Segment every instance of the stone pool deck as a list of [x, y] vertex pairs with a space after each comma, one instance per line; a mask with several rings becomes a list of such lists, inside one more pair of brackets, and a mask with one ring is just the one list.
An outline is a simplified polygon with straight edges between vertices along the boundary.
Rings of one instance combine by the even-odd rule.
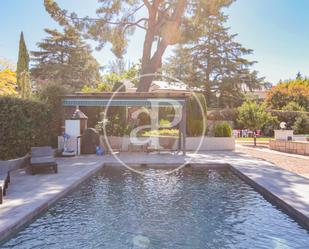
[[[214, 167], [229, 167], [234, 172], [261, 192], [266, 198], [274, 203], [279, 205], [293, 217], [309, 229], [309, 179], [277, 167], [270, 163], [250, 156], [242, 153], [234, 152], [208, 152], [205, 154], [187, 154], [187, 156], [165, 154], [121, 153], [118, 158], [129, 164], [155, 164], [167, 166], [184, 163], [203, 165]], [[9, 186], [7, 194], [4, 199], [4, 203], [0, 207], [0, 241], [13, 234], [52, 205], [60, 198], [77, 187], [81, 183], [92, 175], [99, 171], [105, 164], [113, 164], [118, 162], [113, 156], [98, 157], [96, 156], [82, 156], [73, 158], [61, 158], [57, 159], [59, 167], [59, 174], [53, 174], [27, 175], [23, 169], [12, 173], [11, 183]]]

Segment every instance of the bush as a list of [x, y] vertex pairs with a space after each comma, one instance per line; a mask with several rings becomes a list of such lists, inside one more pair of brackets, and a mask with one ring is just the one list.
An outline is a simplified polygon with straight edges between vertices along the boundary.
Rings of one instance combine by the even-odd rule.
[[171, 128], [172, 126], [171, 122], [168, 120], [164, 119], [160, 119], [160, 127], [165, 128]]
[[[198, 93], [200, 94], [196, 94], [196, 97], [192, 96], [189, 97], [187, 101], [187, 135], [193, 137], [201, 136], [206, 135], [202, 133], [204, 133], [204, 129], [205, 127], [205, 132], [206, 134], [207, 122], [207, 107], [206, 100], [204, 96], [205, 95]], [[203, 118], [203, 113], [205, 116], [205, 118]]]
[[12, 97], [0, 97], [0, 138], [1, 136], [0, 145], [0, 160], [7, 160], [23, 156], [29, 152], [32, 146], [41, 146], [48, 145], [50, 141], [50, 112], [48, 107], [46, 104], [35, 101], [26, 100]]
[[305, 115], [309, 116], [309, 113], [296, 111], [276, 111], [275, 110], [271, 111], [271, 113], [273, 116], [277, 117], [278, 122], [285, 122], [287, 123], [287, 127], [288, 129], [292, 129], [292, 127], [298, 118], [303, 117], [301, 116]]
[[149, 137], [150, 136], [169, 136], [178, 137], [179, 133], [179, 130], [177, 129], [162, 129], [158, 130], [153, 130], [144, 132], [142, 135], [143, 136]]
[[285, 106], [281, 109], [284, 111], [292, 111], [301, 112], [305, 112], [305, 108], [299, 105], [297, 102], [292, 101], [290, 102]]
[[232, 135], [232, 129], [228, 123], [226, 122], [222, 122], [224, 123], [221, 123], [217, 125], [216, 124], [215, 131], [215, 137], [231, 137]]
[[309, 134], [309, 118], [308, 116], [303, 114], [304, 115], [299, 116], [296, 120], [292, 128], [294, 129], [295, 134]]
[[272, 114], [266, 111], [266, 107], [265, 103], [261, 104], [254, 101], [251, 101], [247, 100], [247, 101], [243, 103], [243, 105], [238, 108], [238, 122], [244, 126], [244, 127], [253, 131], [258, 129], [262, 129], [267, 125], [273, 124], [277, 122], [277, 118], [273, 116], [272, 115]]

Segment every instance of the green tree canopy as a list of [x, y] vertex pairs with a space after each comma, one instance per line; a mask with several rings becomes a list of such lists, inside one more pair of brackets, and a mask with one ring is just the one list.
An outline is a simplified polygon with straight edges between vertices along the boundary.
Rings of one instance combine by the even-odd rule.
[[256, 102], [248, 100], [243, 103], [243, 105], [238, 108], [238, 122], [244, 125], [247, 129], [253, 130], [261, 129], [268, 123], [270, 123], [274, 121], [274, 117], [270, 113], [266, 111], [266, 107], [265, 103], [261, 104], [257, 103]]
[[21, 31], [19, 45], [19, 50], [17, 66], [16, 75], [17, 73], [17, 85], [19, 89], [20, 87], [21, 82], [20, 81], [22, 73], [30, 71], [29, 70], [29, 62], [30, 60], [28, 51], [25, 43], [23, 31], [22, 33]]
[[290, 80], [283, 82], [281, 82], [277, 85], [272, 87], [268, 92], [266, 100], [268, 105], [273, 109], [281, 110], [286, 109], [286, 105], [291, 105], [290, 102], [294, 103], [293, 105], [297, 104], [299, 110], [303, 109], [309, 113], [309, 80], [298, 76], [296, 80]]
[[236, 34], [230, 34], [229, 29], [225, 27], [228, 17], [222, 11], [218, 11], [217, 14], [206, 19], [203, 25], [198, 26], [196, 32], [200, 34], [198, 38], [188, 44], [177, 47], [174, 51], [174, 55], [169, 58], [166, 65], [166, 72], [171, 75], [187, 83], [192, 86], [196, 86], [205, 90], [208, 104], [216, 102], [215, 93], [221, 91], [221, 102], [230, 107], [237, 106], [242, 102], [243, 96], [241, 89], [242, 85], [246, 85], [250, 90], [256, 89], [260, 89], [264, 79], [258, 77], [257, 72], [250, 68], [257, 62], [246, 59], [246, 56], [251, 54], [254, 51], [245, 48], [235, 40]]
[[[120, 57], [125, 53], [129, 37], [134, 31], [137, 28], [144, 30], [145, 34], [141, 62], [141, 75], [156, 73], [161, 68], [162, 62], [162, 58], [168, 46], [187, 42], [195, 39], [201, 34], [195, 30], [204, 25], [207, 19], [215, 14], [223, 7], [229, 6], [234, 0], [193, 0], [189, 1], [185, 0], [172, 1], [164, 0], [137, 0], [133, 1], [129, 0], [125, 0], [121, 1], [117, 0], [108, 1], [98, 0], [99, 6], [96, 12], [98, 16], [94, 18], [87, 17], [81, 18], [74, 12], [70, 13], [66, 10], [60, 8], [56, 1], [52, 0], [44, 0], [45, 7], [49, 14], [61, 25], [68, 27], [72, 27], [84, 33], [86, 37], [94, 40], [98, 42], [98, 49], [102, 48], [107, 43], [112, 44], [112, 50], [116, 56]], [[148, 91], [155, 76], [147, 76], [140, 79], [138, 86], [138, 91]]]
[[[250, 130], [254, 131], [260, 129], [262, 129], [265, 125], [269, 124], [273, 124], [277, 122], [277, 118], [273, 117], [271, 113], [266, 111], [266, 105], [265, 103], [261, 104], [256, 102], [247, 100], [238, 109], [238, 121], [239, 123], [244, 125], [244, 127]], [[256, 146], [256, 139], [254, 136], [254, 143]]]
[[32, 54], [35, 64], [32, 70], [32, 76], [38, 81], [42, 81], [55, 82], [59, 84], [64, 85], [74, 90], [80, 90], [85, 85], [92, 86], [98, 84], [101, 79], [99, 69], [99, 65], [95, 58], [91, 54], [91, 49], [81, 38], [77, 31], [71, 28], [72, 29], [65, 29], [64, 34], [56, 30], [46, 29], [45, 31], [48, 35], [42, 42], [38, 43], [39, 51], [33, 51]]

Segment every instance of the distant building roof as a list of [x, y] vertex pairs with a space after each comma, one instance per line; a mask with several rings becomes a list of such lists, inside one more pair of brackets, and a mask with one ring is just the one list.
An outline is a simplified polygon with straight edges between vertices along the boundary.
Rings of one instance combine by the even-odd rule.
[[[189, 92], [190, 90], [187, 85], [181, 82], [177, 82], [157, 81], [153, 81], [149, 90], [149, 92], [160, 92], [164, 93], [181, 92]], [[127, 81], [126, 80], [127, 92], [136, 92], [137, 88], [131, 83]], [[201, 89], [197, 88], [193, 89], [190, 89], [196, 91], [201, 91]]]
[[250, 97], [261, 99], [265, 99], [267, 95], [267, 91], [271, 88], [271, 85], [261, 85], [260, 89], [251, 89], [245, 84], [241, 84], [241, 91], [243, 92]]

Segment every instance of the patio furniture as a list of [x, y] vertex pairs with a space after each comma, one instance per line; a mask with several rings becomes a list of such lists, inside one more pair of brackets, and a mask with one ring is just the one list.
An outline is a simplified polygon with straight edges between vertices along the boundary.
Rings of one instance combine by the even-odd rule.
[[35, 174], [36, 170], [39, 169], [53, 169], [55, 173], [58, 173], [58, 167], [54, 157], [54, 153], [52, 148], [47, 146], [45, 147], [32, 147], [31, 150], [31, 157], [29, 169], [30, 170], [30, 174]]
[[6, 166], [1, 166], [0, 169], [0, 204], [4, 203], [3, 202], [3, 196], [7, 195], [6, 194], [6, 190], [10, 181], [9, 168]]

